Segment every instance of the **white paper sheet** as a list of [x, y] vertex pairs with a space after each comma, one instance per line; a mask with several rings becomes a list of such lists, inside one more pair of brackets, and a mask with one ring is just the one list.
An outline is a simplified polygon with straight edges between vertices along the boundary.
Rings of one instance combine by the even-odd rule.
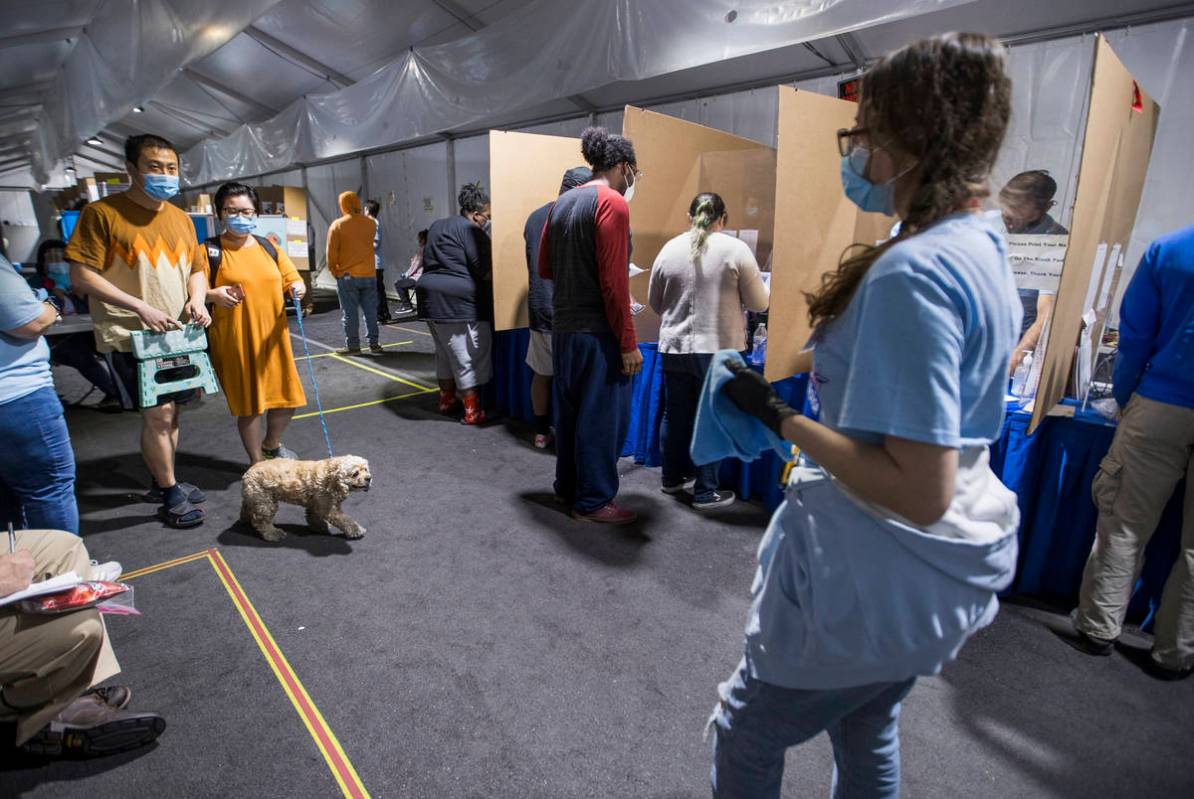
[[0, 598], [0, 608], [26, 599], [56, 593], [72, 588], [82, 582], [76, 572], [71, 571], [34, 584], [25, 589]]
[[1090, 281], [1082, 308], [1083, 312], [1093, 307], [1106, 265], [1108, 250], [1107, 242], [1101, 242], [1097, 247], [1090, 274]]
[[307, 233], [307, 224], [305, 220], [291, 217], [286, 220], [286, 232], [287, 236], [305, 237]]
[[753, 256], [757, 257], [757, 253], [759, 233], [758, 229], [742, 229], [738, 231], [737, 238], [747, 244], [750, 249]]
[[1008, 260], [1015, 277], [1017, 288], [1027, 290], [1040, 290], [1055, 293], [1058, 289], [1068, 243], [1068, 235], [1047, 235], [1011, 234], [1007, 236], [1008, 248]]
[[1116, 243], [1113, 247], [1107, 261], [1097, 305], [1093, 306], [1095, 310], [1101, 313], [1106, 310], [1110, 297], [1111, 288], [1118, 269], [1122, 269], [1124, 259], [1120, 244]]
[[308, 247], [307, 242], [303, 241], [287, 240], [287, 255], [292, 258], [306, 258], [308, 254]]

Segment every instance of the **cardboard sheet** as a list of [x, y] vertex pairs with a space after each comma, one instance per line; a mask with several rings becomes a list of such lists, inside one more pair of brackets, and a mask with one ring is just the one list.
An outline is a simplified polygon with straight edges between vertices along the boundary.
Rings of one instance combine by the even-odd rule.
[[[1107, 252], [1126, 249], [1136, 217], [1160, 113], [1159, 105], [1148, 96], [1122, 64], [1101, 34], [1094, 40], [1095, 54], [1089, 104], [1069, 242], [1042, 363], [1041, 379], [1029, 432], [1033, 430], [1065, 394], [1071, 374], [1083, 324], [1082, 316], [1102, 293], [1096, 290], [1108, 272], [1107, 280], [1113, 282], [1116, 263], [1108, 264]], [[1096, 337], [1105, 321], [1105, 309], [1094, 324]]]
[[494, 327], [498, 331], [526, 327], [529, 323], [527, 300], [529, 282], [524, 235], [525, 222], [532, 212], [557, 198], [563, 174], [569, 169], [583, 164], [579, 139], [493, 130], [489, 134], [490, 180], [492, 218]]
[[771, 381], [783, 380], [795, 373], [795, 361], [810, 336], [805, 295], [819, 287], [823, 275], [836, 269], [845, 250], [855, 242], [870, 244], [886, 239], [895, 219], [881, 215], [862, 213], [843, 193], [840, 177], [840, 155], [837, 148], [836, 130], [853, 127], [858, 104], [784, 86], [779, 88], [779, 105], [775, 216], [781, 222], [775, 227], [767, 355], [765, 375]]
[[[630, 106], [625, 107], [623, 134], [634, 143], [640, 169], [645, 173], [630, 205], [633, 246], [632, 261], [646, 271], [631, 279], [631, 294], [638, 302], [645, 303], [650, 270], [663, 244], [688, 229], [687, 211], [694, 196], [701, 191], [716, 191], [726, 202], [730, 228], [758, 230], [759, 263], [764, 264], [770, 251], [774, 219], [775, 151], [766, 145], [684, 120]], [[659, 318], [649, 307], [634, 317], [636, 334], [641, 342], [658, 340]]]

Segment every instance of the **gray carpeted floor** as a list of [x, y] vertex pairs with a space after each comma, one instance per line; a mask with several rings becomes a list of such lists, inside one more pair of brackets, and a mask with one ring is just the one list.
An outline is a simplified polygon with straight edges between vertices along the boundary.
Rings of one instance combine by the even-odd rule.
[[[369, 529], [360, 541], [306, 533], [298, 508], [283, 508], [278, 520], [291, 534], [279, 545], [266, 544], [235, 525], [244, 455], [222, 397], [211, 397], [183, 417], [179, 475], [211, 492], [208, 523], [194, 531], [165, 530], [137, 498], [147, 479], [136, 448], [139, 418], [72, 408], [68, 414], [77, 455], [84, 536], [94, 558], [120, 560], [130, 571], [217, 546], [371, 793], [379, 797], [707, 797], [709, 753], [701, 734], [719, 683], [738, 661], [756, 547], [768, 516], [750, 504], [707, 518], [658, 491], [659, 472], [623, 461], [623, 497], [644, 516], [637, 528], [614, 530], [573, 522], [551, 500], [552, 457], [529, 447], [526, 427], [497, 421], [475, 430], [437, 416], [433, 393], [330, 414], [327, 418], [336, 452], [368, 457], [374, 474], [373, 491], [350, 499], [345, 509]], [[1064, 616], [1009, 605], [940, 677], [921, 680], [905, 704], [902, 725], [905, 793], [911, 797], [1194, 796], [1194, 680], [1166, 685], [1148, 678], [1122, 655], [1094, 660], [1063, 646], [1050, 631]], [[156, 746], [123, 756], [81, 763], [8, 762], [0, 772], [0, 795], [37, 797], [132, 796], [333, 796], [340, 793], [330, 771], [211, 567], [203, 559], [134, 580], [141, 618], [112, 618], [109, 629], [138, 708], [159, 710], [170, 725]], [[434, 385], [430, 340], [418, 323], [384, 328], [385, 356], [357, 358], [370, 372], [324, 356], [313, 360], [325, 407], [333, 409], [412, 392], [398, 377]], [[827, 795], [832, 761], [825, 737], [789, 754], [785, 795]], [[306, 457], [319, 458], [323, 447], [318, 418], [296, 420], [285, 442]], [[337, 311], [308, 318], [308, 334], [324, 344], [339, 345]], [[61, 373], [60, 389], [72, 401], [84, 393], [76, 374]]]

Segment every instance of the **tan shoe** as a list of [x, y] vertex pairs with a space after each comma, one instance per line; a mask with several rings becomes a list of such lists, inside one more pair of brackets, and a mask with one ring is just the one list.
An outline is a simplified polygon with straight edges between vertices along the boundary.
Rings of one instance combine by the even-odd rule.
[[166, 724], [164, 719], [154, 713], [136, 713], [114, 707], [108, 704], [100, 693], [92, 692], [82, 696], [61, 712], [59, 716], [25, 743], [22, 748], [27, 753], [52, 757], [66, 755], [82, 757], [102, 756], [135, 749], [153, 742], [164, 731]]

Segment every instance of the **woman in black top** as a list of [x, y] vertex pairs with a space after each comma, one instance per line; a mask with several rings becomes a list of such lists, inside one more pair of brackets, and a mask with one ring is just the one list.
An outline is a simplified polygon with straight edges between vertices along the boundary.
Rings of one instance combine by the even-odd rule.
[[455, 411], [458, 390], [464, 407], [463, 423], [472, 425], [484, 422], [485, 416], [480, 406], [479, 387], [490, 380], [492, 371], [490, 355], [492, 332], [492, 269], [490, 240], [486, 229], [490, 219], [490, 199], [479, 184], [466, 184], [459, 193], [459, 215], [434, 222], [429, 229], [423, 256], [423, 273], [417, 284], [419, 318], [426, 321], [435, 343], [437, 375], [440, 391], [439, 411], [446, 414]]

